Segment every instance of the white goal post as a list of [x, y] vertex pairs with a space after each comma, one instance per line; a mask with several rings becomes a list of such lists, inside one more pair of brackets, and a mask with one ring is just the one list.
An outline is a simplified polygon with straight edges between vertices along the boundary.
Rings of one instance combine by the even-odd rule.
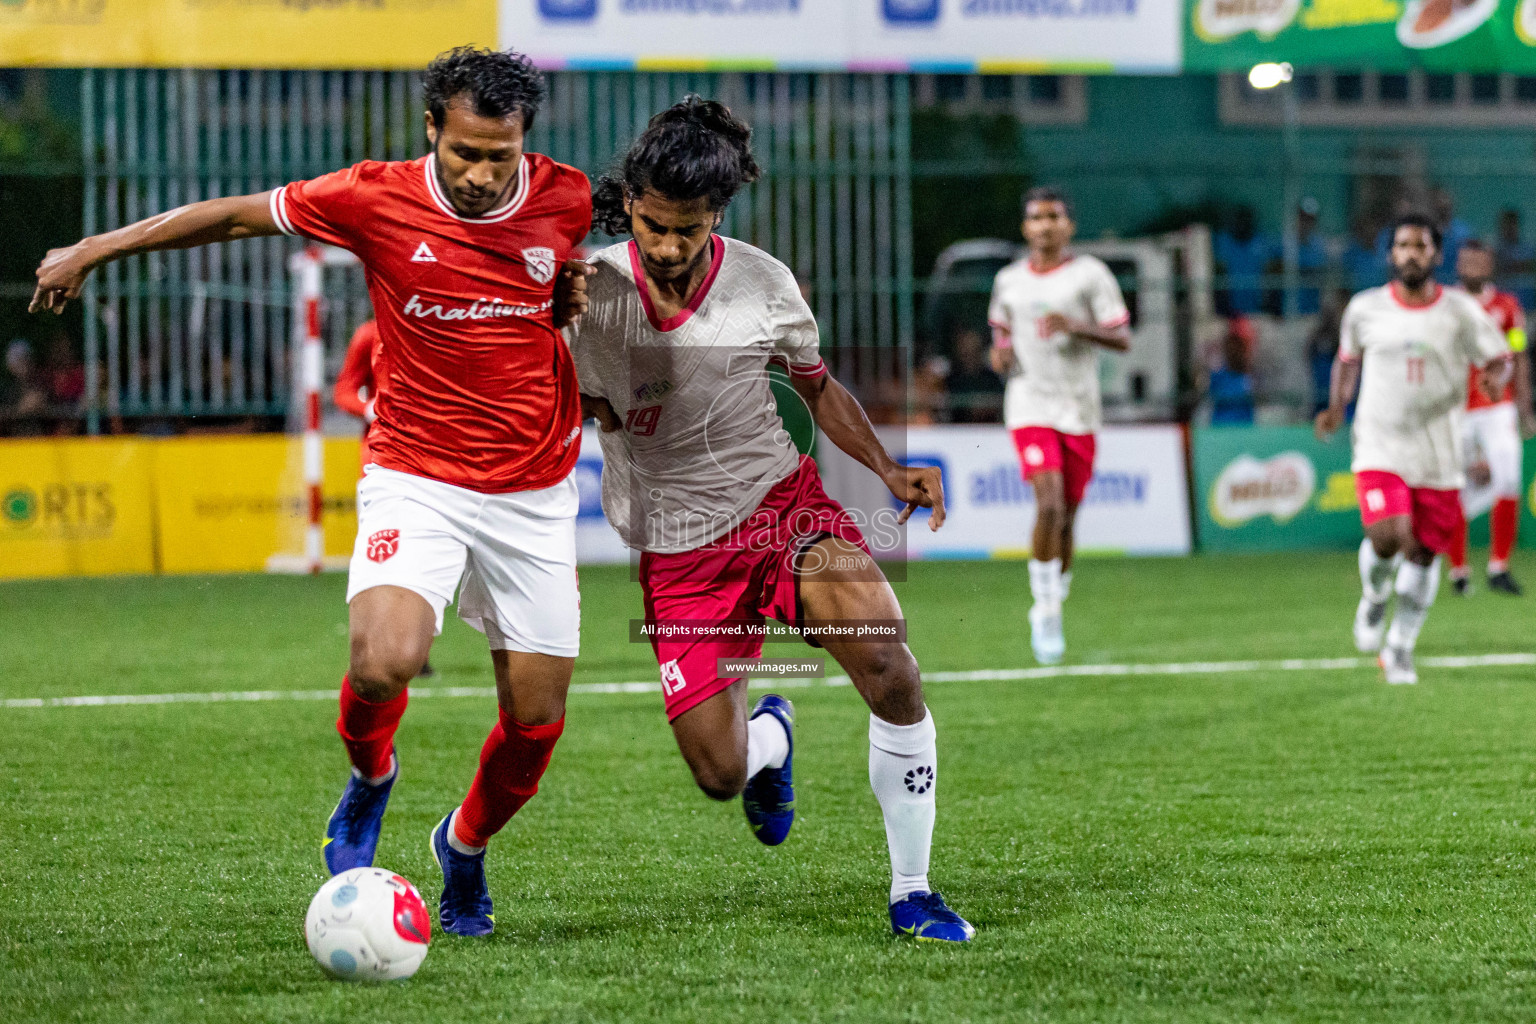
[[325, 380], [325, 356], [321, 325], [326, 269], [354, 266], [357, 258], [347, 250], [310, 243], [289, 258], [288, 269], [294, 297], [293, 313], [294, 333], [299, 358], [295, 362], [295, 382], [289, 420], [290, 437], [298, 436], [297, 457], [290, 456], [282, 484], [276, 552], [266, 560], [267, 572], [313, 574], [347, 567], [347, 556], [326, 557], [324, 547], [324, 499], [325, 467], [322, 416]]

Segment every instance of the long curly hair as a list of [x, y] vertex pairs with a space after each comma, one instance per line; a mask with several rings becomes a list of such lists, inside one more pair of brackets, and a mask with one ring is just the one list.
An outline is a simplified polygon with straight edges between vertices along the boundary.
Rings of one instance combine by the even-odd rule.
[[686, 201], [707, 197], [710, 210], [722, 211], [743, 186], [757, 180], [762, 172], [750, 149], [751, 128], [720, 102], [691, 95], [651, 118], [645, 131], [635, 140], [618, 168], [600, 178], [593, 191], [594, 226], [612, 237], [630, 233], [631, 223], [623, 204], [649, 190], [671, 200]]

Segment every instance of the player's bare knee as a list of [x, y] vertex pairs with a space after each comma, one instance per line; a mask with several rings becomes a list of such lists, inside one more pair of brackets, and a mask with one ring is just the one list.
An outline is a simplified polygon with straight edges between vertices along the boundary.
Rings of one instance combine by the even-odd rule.
[[732, 800], [741, 794], [745, 788], [747, 780], [745, 759], [726, 763], [711, 759], [689, 762], [698, 787], [711, 799], [722, 802]]
[[429, 653], [414, 641], [367, 636], [353, 636], [349, 668], [349, 682], [355, 692], [365, 700], [377, 702], [391, 700], [399, 694], [419, 672]]

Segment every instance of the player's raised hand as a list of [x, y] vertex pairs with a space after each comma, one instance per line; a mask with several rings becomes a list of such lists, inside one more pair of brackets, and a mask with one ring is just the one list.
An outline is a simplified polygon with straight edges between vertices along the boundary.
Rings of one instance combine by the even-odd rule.
[[603, 433], [611, 433], [621, 429], [623, 425], [609, 401], [605, 397], [580, 394], [582, 418], [584, 422], [587, 418], [595, 418]]
[[1314, 429], [1315, 435], [1319, 440], [1326, 441], [1342, 426], [1344, 418], [1344, 411], [1330, 407], [1320, 411], [1314, 419]]
[[895, 498], [907, 504], [898, 517], [898, 524], [905, 524], [914, 510], [920, 507], [933, 510], [929, 521], [930, 530], [937, 530], [944, 524], [945, 510], [941, 469], [937, 467], [927, 466], [898, 466], [885, 480]]
[[57, 314], [62, 313], [67, 303], [79, 295], [86, 279], [96, 263], [86, 249], [86, 239], [71, 246], [49, 250], [36, 272], [37, 284], [28, 308], [29, 312], [51, 311]]
[[554, 321], [556, 328], [562, 328], [575, 322], [588, 309], [587, 278], [596, 273], [596, 268], [581, 260], [572, 259], [565, 262], [556, 280], [553, 299]]

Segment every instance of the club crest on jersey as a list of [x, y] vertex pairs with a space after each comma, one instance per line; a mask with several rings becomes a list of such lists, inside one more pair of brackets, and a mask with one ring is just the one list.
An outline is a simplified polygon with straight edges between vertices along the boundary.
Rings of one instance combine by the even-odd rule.
[[411, 259], [412, 262], [438, 262], [436, 257], [426, 242], [422, 240]]
[[554, 278], [556, 270], [555, 252], [550, 248], [546, 247], [530, 247], [522, 250], [528, 274], [536, 282], [541, 285], [550, 283]]
[[667, 394], [674, 388], [670, 380], [663, 381], [647, 383], [634, 390], [634, 396], [638, 402], [655, 402]]
[[396, 554], [399, 544], [399, 531], [395, 529], [384, 529], [375, 532], [367, 539], [366, 554], [369, 559], [377, 563], [382, 563]]

